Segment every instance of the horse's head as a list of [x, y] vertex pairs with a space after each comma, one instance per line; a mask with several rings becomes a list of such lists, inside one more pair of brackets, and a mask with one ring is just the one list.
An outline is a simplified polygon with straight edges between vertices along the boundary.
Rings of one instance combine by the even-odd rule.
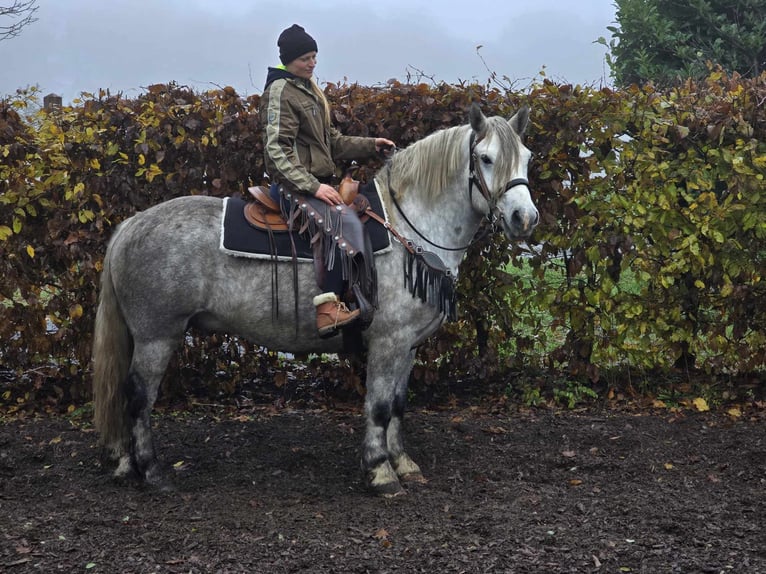
[[471, 137], [470, 180], [471, 189], [477, 186], [482, 196], [471, 195], [471, 201], [477, 211], [486, 214], [493, 222], [499, 221], [507, 237], [512, 240], [528, 237], [539, 221], [539, 214], [531, 198], [527, 174], [531, 153], [524, 145], [521, 139], [529, 123], [529, 108], [521, 108], [509, 121], [499, 117], [486, 118], [475, 102], [468, 113], [472, 131]]

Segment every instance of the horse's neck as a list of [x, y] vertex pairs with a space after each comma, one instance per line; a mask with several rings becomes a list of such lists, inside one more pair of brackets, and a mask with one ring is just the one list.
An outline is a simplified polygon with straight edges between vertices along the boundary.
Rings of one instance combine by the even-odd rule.
[[[435, 252], [455, 274], [466, 249], [456, 251], [441, 248], [463, 248], [468, 246], [479, 227], [481, 218], [472, 208], [468, 185], [467, 171], [464, 177], [455, 177], [435, 200], [425, 200], [424, 195], [416, 190], [407, 190], [398, 201], [404, 216], [398, 210], [395, 206], [387, 206], [389, 216], [395, 229], [401, 234], [425, 250]], [[418, 232], [428, 240], [423, 239]]]

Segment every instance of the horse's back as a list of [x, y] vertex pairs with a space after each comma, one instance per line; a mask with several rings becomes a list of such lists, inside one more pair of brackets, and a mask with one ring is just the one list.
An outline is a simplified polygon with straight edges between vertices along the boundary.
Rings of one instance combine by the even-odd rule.
[[111, 278], [125, 311], [134, 316], [155, 313], [160, 309], [172, 309], [185, 315], [203, 304], [206, 272], [215, 266], [218, 255], [218, 238], [220, 231], [222, 199], [204, 196], [188, 196], [177, 198], [158, 204], [127, 219], [119, 226], [110, 243], [107, 254]]
[[177, 230], [181, 227], [198, 227], [216, 220], [220, 221], [223, 199], [206, 196], [181, 196], [155, 205], [144, 211], [138, 212], [123, 222], [120, 227], [140, 227], [144, 232], [151, 229], [158, 233], [166, 232], [170, 230]]
[[327, 342], [316, 337], [312, 300], [316, 288], [311, 265], [299, 265], [297, 290], [307, 295], [299, 298], [300, 341], [295, 341], [292, 263], [279, 265], [279, 302], [284, 318], [274, 322], [272, 307], [275, 301], [273, 292], [274, 264], [271, 260], [236, 257], [223, 253], [220, 248], [223, 200], [204, 196], [188, 196], [163, 202], [126, 220], [117, 231], [108, 252], [110, 272], [120, 304], [134, 335], [150, 339], [179, 337], [188, 325], [196, 326], [206, 331], [221, 331], [243, 336], [253, 342], [275, 350], [328, 352], [340, 343]]

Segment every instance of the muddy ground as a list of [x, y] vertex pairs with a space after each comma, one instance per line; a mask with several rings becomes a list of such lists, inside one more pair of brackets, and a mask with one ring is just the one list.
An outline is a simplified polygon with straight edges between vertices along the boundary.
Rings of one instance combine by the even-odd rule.
[[406, 421], [409, 450], [430, 482], [409, 488], [407, 495], [386, 501], [366, 494], [357, 462], [363, 426], [361, 401], [331, 408], [199, 407], [190, 412], [168, 409], [155, 416], [157, 449], [177, 489], [167, 495], [114, 484], [100, 463], [95, 435], [86, 422], [53, 417], [6, 421], [0, 429], [0, 572], [253, 573], [319, 572], [324, 573], [588, 573], [766, 573], [766, 421], [761, 413], [736, 418], [726, 414], [602, 409], [572, 411], [469, 407], [412, 408]]

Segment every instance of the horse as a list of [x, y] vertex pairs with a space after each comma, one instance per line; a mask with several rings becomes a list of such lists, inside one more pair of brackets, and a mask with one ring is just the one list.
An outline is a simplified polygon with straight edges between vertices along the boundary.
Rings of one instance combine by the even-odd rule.
[[[222, 223], [222, 198], [198, 195], [173, 198], [129, 217], [117, 226], [107, 246], [101, 274], [93, 344], [94, 423], [102, 446], [115, 465], [114, 477], [161, 489], [170, 488], [157, 457], [149, 418], [171, 355], [182, 343], [189, 327], [238, 336], [271, 350], [300, 354], [343, 353], [342, 337], [323, 339], [317, 335], [311, 298], [319, 293], [312, 265], [280, 262], [234, 257], [221, 251], [218, 240]], [[540, 218], [532, 199], [526, 173], [531, 156], [522, 139], [529, 122], [529, 108], [523, 106], [510, 119], [484, 115], [477, 103], [468, 108], [468, 123], [436, 131], [390, 155], [373, 177], [389, 220], [381, 222], [396, 239], [387, 251], [376, 255], [378, 299], [374, 320], [361, 334], [366, 351], [365, 431], [360, 455], [365, 484], [375, 494], [388, 497], [406, 493], [405, 482], [426, 482], [419, 465], [405, 452], [402, 429], [409, 377], [418, 346], [447, 320], [448, 309], [413, 286], [402, 277], [416, 260], [438, 276], [430, 288], [454, 281], [464, 254], [484, 223], [504, 232], [510, 241], [529, 237]], [[296, 312], [291, 320], [274, 319], [271, 287], [275, 272], [280, 285], [298, 283], [277, 297]]]

